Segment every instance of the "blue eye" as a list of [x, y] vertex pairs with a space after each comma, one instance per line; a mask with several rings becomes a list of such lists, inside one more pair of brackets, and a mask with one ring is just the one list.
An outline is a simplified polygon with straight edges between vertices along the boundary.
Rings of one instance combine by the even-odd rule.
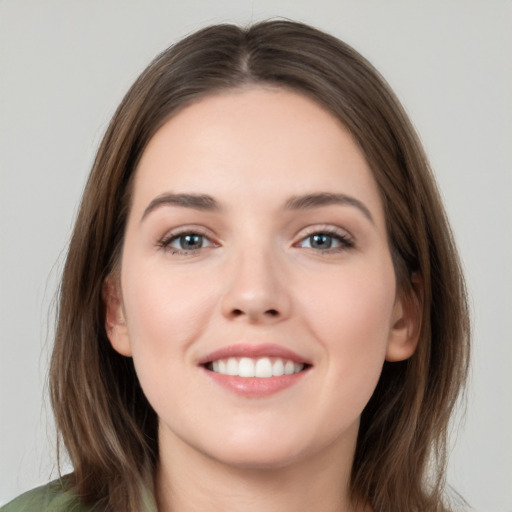
[[187, 234], [176, 237], [169, 245], [172, 247], [175, 247], [184, 250], [195, 250], [201, 248], [205, 239], [202, 235], [196, 234]]
[[309, 242], [309, 247], [317, 249], [328, 249], [332, 248], [334, 240], [332, 236], [324, 234], [315, 234], [308, 237], [307, 239]]
[[209, 247], [215, 244], [206, 237], [206, 236], [199, 233], [187, 232], [188, 233], [172, 234], [166, 237], [159, 242], [160, 246], [169, 251], [176, 254], [184, 254], [196, 252], [206, 247]]
[[334, 234], [326, 232], [318, 232], [310, 235], [301, 240], [298, 245], [301, 247], [314, 249], [320, 251], [328, 251], [330, 250], [334, 252], [348, 248], [353, 247], [353, 242], [345, 236], [340, 234]]

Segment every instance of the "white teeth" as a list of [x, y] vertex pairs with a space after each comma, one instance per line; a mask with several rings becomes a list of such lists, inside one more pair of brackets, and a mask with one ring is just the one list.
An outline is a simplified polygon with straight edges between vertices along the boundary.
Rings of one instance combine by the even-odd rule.
[[255, 366], [253, 360], [249, 358], [241, 358], [238, 366], [238, 370], [237, 374], [242, 377], [254, 377], [255, 375]]
[[226, 374], [229, 375], [233, 375], [233, 376], [237, 375], [238, 369], [238, 363], [236, 359], [234, 358], [229, 358], [226, 365]]
[[253, 377], [264, 378], [277, 377], [285, 375], [291, 375], [299, 372], [303, 370], [304, 364], [294, 362], [290, 360], [285, 360], [278, 358], [272, 358], [266, 357], [255, 359], [246, 357], [238, 358], [231, 357], [227, 359], [222, 359], [212, 362], [210, 369], [214, 372], [226, 375], [245, 377], [248, 378]]
[[284, 374], [286, 375], [290, 375], [294, 373], [294, 363], [291, 361], [286, 361], [285, 365], [284, 366]]
[[255, 376], [261, 378], [268, 378], [272, 376], [272, 364], [269, 358], [263, 358], [257, 360], [255, 368]]
[[274, 376], [280, 376], [284, 375], [284, 364], [282, 360], [280, 359], [276, 359], [273, 364], [272, 367], [272, 372]]

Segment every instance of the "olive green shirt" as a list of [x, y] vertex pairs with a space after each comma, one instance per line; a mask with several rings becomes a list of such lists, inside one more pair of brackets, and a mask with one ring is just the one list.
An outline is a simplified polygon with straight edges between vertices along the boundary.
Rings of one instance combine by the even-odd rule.
[[0, 508], [0, 512], [93, 512], [93, 508], [83, 504], [75, 493], [66, 489], [62, 481], [57, 480], [46, 485], [34, 489], [23, 494], [4, 506]]
[[[56, 480], [46, 485], [36, 488], [21, 495], [9, 503], [0, 508], [0, 512], [95, 512], [95, 507], [84, 504], [80, 499], [73, 491], [69, 489], [64, 480]], [[145, 495], [145, 507], [147, 512], [156, 512], [156, 508], [153, 497], [149, 493]]]

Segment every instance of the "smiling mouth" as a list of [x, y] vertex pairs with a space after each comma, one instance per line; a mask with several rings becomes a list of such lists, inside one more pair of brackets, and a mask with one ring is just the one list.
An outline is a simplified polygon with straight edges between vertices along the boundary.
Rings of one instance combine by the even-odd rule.
[[243, 357], [230, 357], [209, 362], [204, 365], [206, 369], [217, 374], [247, 378], [266, 378], [287, 376], [299, 373], [304, 371], [311, 366], [304, 363], [298, 363], [288, 359], [276, 357], [261, 357], [257, 358]]

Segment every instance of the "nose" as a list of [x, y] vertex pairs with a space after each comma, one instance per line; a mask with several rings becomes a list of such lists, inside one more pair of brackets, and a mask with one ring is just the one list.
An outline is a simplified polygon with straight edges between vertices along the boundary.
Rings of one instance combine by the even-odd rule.
[[291, 302], [288, 289], [285, 282], [283, 269], [279, 266], [275, 256], [268, 251], [262, 251], [260, 246], [259, 250], [247, 250], [242, 254], [238, 254], [232, 263], [232, 269], [229, 273], [227, 287], [222, 300], [222, 314], [230, 320], [238, 320], [256, 324], [260, 323], [269, 324], [281, 321], [289, 316], [291, 307]]

